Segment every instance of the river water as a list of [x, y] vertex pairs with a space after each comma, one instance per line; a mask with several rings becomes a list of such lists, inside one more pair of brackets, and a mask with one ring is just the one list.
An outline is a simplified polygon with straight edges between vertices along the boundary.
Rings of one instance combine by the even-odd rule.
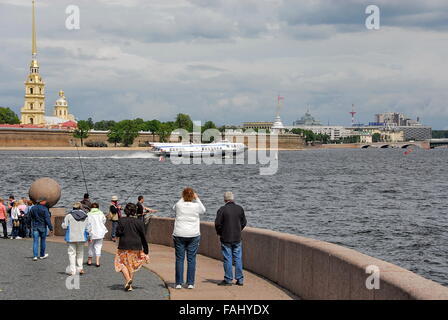
[[[147, 200], [147, 205], [159, 210], [158, 216], [172, 216], [171, 207], [179, 198], [183, 187], [188, 186], [194, 187], [208, 210], [203, 220], [213, 221], [217, 210], [222, 204], [222, 193], [228, 189], [235, 193], [237, 202], [245, 208], [249, 226], [271, 229], [339, 244], [398, 265], [442, 284], [448, 285], [448, 207], [447, 192], [448, 170], [447, 165], [448, 149], [425, 150], [417, 149], [407, 155], [401, 149], [367, 149], [363, 150], [339, 150], [287, 151], [279, 153], [279, 168], [277, 174], [270, 176], [259, 176], [259, 165], [248, 164], [220, 165], [174, 165], [169, 161], [161, 162], [142, 152], [106, 151], [81, 151], [81, 159], [86, 175], [88, 188], [92, 198], [105, 209], [111, 196], [116, 194], [124, 202], [129, 196], [134, 203], [138, 195], [143, 194]], [[1, 196], [5, 198], [11, 193], [19, 197], [25, 196], [30, 185], [35, 179], [46, 176], [56, 179], [62, 185], [62, 198], [57, 207], [68, 206], [74, 201], [81, 199], [85, 190], [80, 163], [76, 151], [0, 151]]]

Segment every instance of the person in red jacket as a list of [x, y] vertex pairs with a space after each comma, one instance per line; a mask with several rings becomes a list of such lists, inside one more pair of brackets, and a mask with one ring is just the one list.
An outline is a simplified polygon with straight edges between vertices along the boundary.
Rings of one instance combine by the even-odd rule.
[[4, 201], [1, 197], [0, 200], [0, 223], [2, 224], [4, 237], [2, 238], [7, 239], [8, 239], [7, 230], [7, 223], [8, 219], [7, 214], [7, 210], [4, 204]]

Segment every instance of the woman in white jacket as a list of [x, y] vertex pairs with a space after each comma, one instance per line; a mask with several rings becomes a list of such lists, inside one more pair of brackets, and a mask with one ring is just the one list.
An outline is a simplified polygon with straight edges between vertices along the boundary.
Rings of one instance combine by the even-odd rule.
[[89, 235], [89, 239], [88, 260], [87, 265], [92, 265], [93, 256], [95, 253], [96, 261], [96, 267], [100, 267], [100, 260], [102, 247], [103, 243], [103, 239], [105, 235], [108, 231], [105, 225], [106, 223], [106, 217], [103, 212], [99, 210], [99, 206], [98, 203], [92, 203], [90, 212], [88, 213], [89, 227], [88, 231]]
[[187, 255], [187, 284], [189, 289], [193, 289], [195, 280], [196, 258], [200, 240], [200, 215], [205, 213], [206, 210], [199, 198], [192, 188], [185, 188], [182, 194], [182, 198], [174, 205], [173, 209], [176, 213], [173, 235], [174, 245], [175, 249], [176, 263], [175, 267], [176, 289], [181, 289], [183, 284], [184, 274], [184, 268], [185, 252]]

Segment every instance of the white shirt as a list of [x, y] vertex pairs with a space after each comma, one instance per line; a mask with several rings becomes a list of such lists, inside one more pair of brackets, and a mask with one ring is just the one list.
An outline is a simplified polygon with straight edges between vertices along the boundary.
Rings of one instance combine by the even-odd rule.
[[17, 220], [19, 219], [20, 211], [18, 207], [13, 207], [11, 211], [11, 217], [13, 220]]
[[173, 236], [180, 237], [196, 237], [200, 235], [200, 215], [205, 213], [206, 210], [199, 198], [190, 202], [185, 202], [182, 197], [173, 207], [173, 209], [176, 213], [176, 216], [174, 226]]
[[105, 235], [108, 231], [105, 225], [106, 223], [106, 218], [103, 212], [102, 212], [96, 208], [94, 208], [86, 215], [88, 215], [89, 225], [89, 229], [88, 231], [90, 236], [92, 240], [103, 239]]

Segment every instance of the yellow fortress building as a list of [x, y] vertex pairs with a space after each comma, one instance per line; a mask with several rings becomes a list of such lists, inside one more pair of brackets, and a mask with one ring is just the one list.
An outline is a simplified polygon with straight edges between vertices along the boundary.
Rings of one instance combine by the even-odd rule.
[[75, 117], [69, 113], [68, 103], [63, 91], [61, 90], [59, 94], [59, 98], [56, 102], [54, 108], [53, 117], [46, 117], [45, 94], [45, 84], [39, 72], [39, 64], [37, 60], [37, 41], [36, 30], [35, 7], [35, 1], [33, 0], [32, 3], [32, 60], [30, 66], [30, 73], [25, 82], [25, 98], [24, 105], [21, 109], [21, 123], [28, 125], [40, 125], [47, 126], [60, 124], [69, 121], [74, 121]]

